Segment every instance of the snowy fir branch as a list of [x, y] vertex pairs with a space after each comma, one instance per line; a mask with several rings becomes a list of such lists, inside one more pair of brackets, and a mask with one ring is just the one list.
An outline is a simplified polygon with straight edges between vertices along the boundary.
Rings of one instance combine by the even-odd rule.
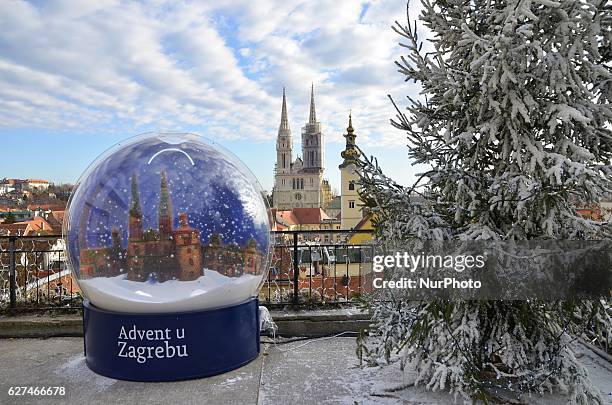
[[[577, 204], [593, 204], [612, 195], [612, 6], [605, 1], [533, 0], [497, 1], [423, 0], [419, 20], [429, 32], [427, 41], [420, 41], [417, 22], [408, 15], [406, 24], [395, 23], [393, 30], [400, 35], [406, 54], [395, 63], [400, 74], [421, 86], [421, 98], [408, 97], [405, 111], [392, 99], [397, 114], [390, 124], [407, 134], [409, 160], [429, 167], [412, 187], [402, 187], [384, 174], [375, 159], [361, 153], [359, 192], [373, 219], [377, 239], [384, 250], [391, 251], [415, 240], [472, 240], [603, 239], [612, 237], [609, 224], [583, 218], [574, 210]], [[368, 363], [397, 360], [414, 365], [418, 374], [415, 383], [431, 390], [448, 390], [459, 400], [470, 402], [476, 399], [495, 402], [511, 392], [517, 401], [529, 393], [564, 392], [571, 404], [602, 401], [574, 353], [574, 342], [579, 338], [608, 345], [612, 334], [612, 318], [609, 300], [543, 301], [412, 301], [396, 291], [383, 290], [368, 302], [374, 317], [369, 334], [360, 339], [359, 352]]]

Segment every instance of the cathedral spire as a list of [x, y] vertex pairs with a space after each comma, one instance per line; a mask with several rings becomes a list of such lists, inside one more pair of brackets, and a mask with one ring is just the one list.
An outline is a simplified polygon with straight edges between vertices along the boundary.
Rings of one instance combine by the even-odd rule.
[[159, 213], [159, 226], [160, 236], [164, 238], [168, 237], [172, 231], [172, 209], [171, 202], [169, 197], [166, 172], [162, 170], [161, 175], [160, 190]]
[[314, 92], [314, 85], [312, 82], [311, 87], [311, 92], [310, 109], [309, 120], [309, 124], [315, 124], [316, 122], [316, 113], [315, 109]]
[[285, 88], [284, 86], [283, 88], [282, 109], [281, 116], [281, 120], [278, 132], [278, 135], [289, 135], [291, 131], [290, 130], [288, 119], [286, 103]]
[[[289, 174], [291, 170], [292, 152], [292, 138], [289, 124], [287, 111], [285, 87], [283, 87], [283, 92], [281, 116], [281, 120], [278, 132], [276, 147], [277, 156], [275, 168], [277, 174]], [[275, 184], [280, 180], [275, 177]]]
[[129, 212], [131, 216], [142, 217], [142, 210], [140, 204], [139, 192], [138, 187], [137, 181], [136, 174], [133, 174], [131, 178], [131, 203]]
[[171, 216], [171, 204], [169, 198], [168, 188], [167, 183], [167, 175], [165, 171], [161, 171], [160, 194], [159, 215]]
[[142, 219], [143, 214], [141, 209], [140, 202], [138, 186], [136, 174], [133, 174], [131, 178], [131, 198], [128, 221], [128, 237], [131, 239], [138, 240], [142, 239], [143, 234]]
[[349, 112], [349, 121], [347, 129], [347, 133], [343, 136], [346, 138], [346, 143], [345, 150], [341, 151], [341, 155], [344, 159], [343, 163], [340, 166], [340, 168], [344, 167], [352, 163], [356, 163], [360, 154], [356, 146], [355, 140], [356, 136], [354, 133], [354, 129], [352, 125], [352, 112]]

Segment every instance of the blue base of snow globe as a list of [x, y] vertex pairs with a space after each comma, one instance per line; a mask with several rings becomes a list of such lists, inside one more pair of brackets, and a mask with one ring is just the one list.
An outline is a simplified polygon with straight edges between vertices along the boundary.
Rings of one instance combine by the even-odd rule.
[[238, 305], [210, 310], [178, 313], [121, 313], [103, 310], [94, 306], [86, 299], [83, 304], [84, 348], [87, 366], [94, 372], [115, 379], [137, 381], [168, 381], [198, 378], [220, 374], [240, 367], [255, 359], [260, 351], [258, 298], [253, 298]]

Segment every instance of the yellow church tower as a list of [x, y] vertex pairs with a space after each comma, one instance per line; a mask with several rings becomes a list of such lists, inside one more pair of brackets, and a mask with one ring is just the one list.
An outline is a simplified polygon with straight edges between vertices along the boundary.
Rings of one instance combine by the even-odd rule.
[[352, 116], [349, 112], [349, 123], [347, 128], [347, 132], [344, 136], [346, 139], [346, 148], [340, 153], [343, 159], [343, 163], [339, 167], [341, 174], [341, 230], [347, 230], [352, 229], [362, 220], [362, 203], [359, 197], [357, 183], [359, 177], [356, 170], [359, 153], [355, 146], [355, 140], [356, 136], [352, 125]]

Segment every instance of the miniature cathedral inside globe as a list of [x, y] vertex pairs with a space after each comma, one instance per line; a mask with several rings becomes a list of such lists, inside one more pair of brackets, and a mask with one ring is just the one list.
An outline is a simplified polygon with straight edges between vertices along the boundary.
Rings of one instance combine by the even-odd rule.
[[270, 248], [268, 208], [260, 186], [254, 176], [235, 156], [202, 137], [191, 134], [145, 134], [121, 143], [97, 159], [80, 178], [69, 202], [64, 228], [67, 245], [68, 262], [77, 278], [84, 296], [99, 308], [113, 311], [143, 313], [191, 311], [234, 305], [256, 296], [267, 273]]

